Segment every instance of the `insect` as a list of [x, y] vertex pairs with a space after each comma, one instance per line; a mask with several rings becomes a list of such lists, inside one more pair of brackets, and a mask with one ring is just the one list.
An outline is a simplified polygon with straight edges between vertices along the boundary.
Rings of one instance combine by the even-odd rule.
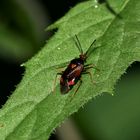
[[89, 56], [92, 51], [96, 48], [98, 47], [92, 48], [94, 43], [95, 43], [96, 40], [94, 40], [86, 52], [84, 54], [79, 40], [77, 36], [78, 35], [75, 35], [75, 39], [74, 40], [77, 47], [80, 53], [79, 58], [72, 59], [66, 69], [60, 73], [56, 73], [60, 75], [61, 75], [60, 80], [60, 88], [61, 94], [65, 94], [69, 92], [78, 81], [79, 81], [78, 87], [77, 88], [75, 92], [75, 94], [78, 90], [82, 82], [81, 77], [82, 74], [89, 74], [91, 78], [92, 82], [92, 76], [90, 72], [88, 71], [87, 70], [91, 68], [94, 68], [93, 64], [89, 64], [85, 65], [86, 60]]

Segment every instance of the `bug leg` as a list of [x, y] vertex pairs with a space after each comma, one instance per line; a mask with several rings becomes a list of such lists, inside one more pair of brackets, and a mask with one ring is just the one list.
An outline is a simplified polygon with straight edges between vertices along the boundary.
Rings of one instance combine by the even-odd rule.
[[53, 91], [52, 89], [53, 93], [55, 93], [55, 88], [57, 77], [58, 75], [62, 75], [62, 72], [60, 72], [56, 74], [53, 86]]
[[93, 76], [91, 72], [89, 71], [85, 71], [81, 73], [84, 74], [88, 74], [90, 77], [92, 83], [94, 84], [97, 83], [93, 80]]
[[83, 71], [89, 70], [87, 69], [93, 68], [97, 70], [97, 71], [101, 71], [93, 64], [86, 64], [88, 65], [84, 65], [84, 69], [86, 70]]
[[76, 94], [80, 87], [82, 83], [82, 81], [83, 80], [79, 79], [80, 80], [77, 84], [77, 87], [74, 93], [73, 95], [72, 93], [72, 96], [70, 100], [70, 102], [71, 102], [73, 98]]
[[75, 91], [73, 96], [75, 96], [80, 87], [82, 83], [82, 80], [80, 78], [80, 82], [79, 80], [78, 85]]
[[62, 75], [63, 71], [64, 73], [64, 68], [57, 68], [57, 74], [55, 75]]
[[56, 65], [50, 67], [53, 67], [57, 69], [66, 67], [69, 63], [69, 61]]

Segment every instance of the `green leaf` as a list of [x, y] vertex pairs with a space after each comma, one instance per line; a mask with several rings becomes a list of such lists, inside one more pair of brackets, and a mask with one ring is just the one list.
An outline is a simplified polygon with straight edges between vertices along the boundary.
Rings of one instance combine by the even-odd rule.
[[[49, 29], [58, 28], [58, 30], [52, 38], [48, 41], [46, 45], [38, 54], [25, 64], [26, 70], [24, 77], [13, 94], [1, 110], [0, 115], [0, 136], [1, 140], [7, 139], [8, 140], [25, 140], [38, 139], [43, 140], [47, 139], [52, 131], [65, 119], [70, 115], [75, 112], [88, 101], [101, 93], [106, 92], [113, 93], [114, 86], [116, 82], [125, 71], [129, 65], [135, 61], [140, 61], [140, 21], [140, 2], [136, 0], [121, 0], [120, 3], [118, 1], [113, 3], [113, 8], [117, 10], [117, 12], [121, 18], [117, 17], [111, 13], [105, 5], [105, 4], [100, 5], [93, 1], [89, 1], [79, 4], [68, 12], [64, 17], [49, 27]], [[87, 61], [87, 64], [94, 63], [99, 70], [99, 72], [93, 69], [91, 69], [96, 84], [92, 85], [89, 75], [82, 75], [83, 82], [75, 96], [74, 94], [77, 84], [67, 95], [61, 95], [59, 89], [59, 79], [57, 82], [55, 89], [55, 93], [52, 92], [54, 84], [55, 76], [57, 73], [57, 68], [66, 62], [78, 56], [79, 54], [78, 50], [75, 46], [73, 39], [75, 34], [79, 37], [83, 50], [86, 51], [95, 38], [97, 40], [95, 45], [99, 48], [91, 54]]]
[[126, 74], [121, 77], [121, 80], [117, 83], [115, 91], [117, 93], [113, 97], [109, 95], [105, 94], [99, 98], [96, 98], [96, 100], [90, 102], [83, 108], [78, 111], [74, 116], [83, 135], [89, 137], [85, 139], [89, 139], [92, 140], [96, 137], [97, 139], [104, 140], [133, 140], [131, 139], [138, 140], [139, 138], [139, 133], [140, 127], [139, 123], [140, 113], [140, 108], [139, 110], [140, 103], [139, 98], [140, 100], [140, 88], [139, 84], [140, 78], [140, 70], [137, 66], [137, 64], [133, 64], [132, 67], [127, 70], [127, 74]]

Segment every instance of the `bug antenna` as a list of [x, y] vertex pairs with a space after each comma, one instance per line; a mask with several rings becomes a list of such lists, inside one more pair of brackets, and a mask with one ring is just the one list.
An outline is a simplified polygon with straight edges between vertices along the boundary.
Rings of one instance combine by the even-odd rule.
[[75, 35], [75, 39], [74, 40], [77, 47], [81, 54], [83, 54], [83, 52], [82, 47], [77, 35]]
[[[95, 42], [96, 42], [96, 38], [91, 44], [87, 51], [86, 51], [85, 55], [88, 56], [89, 56], [91, 52], [95, 50], [97, 47], [92, 48]], [[91, 49], [92, 49], [92, 50], [91, 51]]]

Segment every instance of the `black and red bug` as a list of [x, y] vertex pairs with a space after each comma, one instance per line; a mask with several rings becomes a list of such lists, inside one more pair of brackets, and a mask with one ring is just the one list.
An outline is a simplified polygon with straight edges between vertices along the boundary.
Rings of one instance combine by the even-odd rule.
[[75, 34], [75, 43], [77, 47], [80, 52], [79, 58], [72, 59], [66, 69], [60, 73], [57, 73], [57, 75], [59, 74], [61, 75], [60, 82], [60, 88], [61, 94], [65, 94], [69, 92], [78, 81], [80, 81], [80, 82], [75, 92], [76, 93], [80, 86], [82, 82], [81, 77], [82, 74], [90, 74], [91, 79], [92, 81], [92, 76], [90, 72], [86, 71], [89, 69], [94, 67], [93, 64], [89, 64], [85, 65], [86, 60], [89, 56], [90, 53], [96, 48], [98, 47], [96, 47], [92, 48], [94, 43], [95, 43], [96, 40], [93, 41], [87, 51], [84, 54], [79, 40], [77, 36]]

